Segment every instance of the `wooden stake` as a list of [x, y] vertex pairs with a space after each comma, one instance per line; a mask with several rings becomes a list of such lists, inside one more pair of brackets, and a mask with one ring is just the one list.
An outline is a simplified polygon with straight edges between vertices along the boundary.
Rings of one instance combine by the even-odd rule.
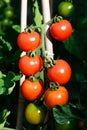
[[[50, 4], [50, 0], [42, 0], [42, 7], [43, 15], [43, 19], [44, 23], [48, 22], [51, 18], [50, 6], [49, 2]], [[46, 36], [45, 34], [45, 39], [46, 45], [45, 43], [46, 47], [46, 50], [49, 57], [53, 58], [53, 46], [51, 40], [51, 38], [49, 34], [49, 26], [47, 26], [45, 32]]]
[[[45, 39], [46, 51], [48, 58], [53, 58], [54, 54], [53, 53], [53, 46], [51, 40], [52, 42], [49, 32], [49, 26], [47, 26], [45, 32]], [[43, 17], [43, 21], [44, 23], [48, 22], [51, 18], [51, 10], [50, 6], [53, 7], [50, 5], [50, 0], [42, 0], [42, 7]], [[53, 126], [51, 123], [52, 128], [51, 126], [51, 130], [54, 130]], [[48, 118], [48, 114], [47, 117]], [[49, 127], [48, 125], [47, 127]], [[51, 4], [52, 4], [53, 3], [51, 3]], [[49, 119], [47, 119], [47, 120], [48, 120]], [[52, 2], [52, 0], [51, 1]]]
[[[23, 119], [24, 105], [24, 100], [20, 92], [20, 89], [19, 92], [19, 99], [18, 110], [17, 121], [17, 125], [16, 125], [18, 130], [22, 130], [23, 128], [22, 123]], [[21, 28], [21, 32], [23, 32], [27, 25], [27, 2], [28, 4], [27, 0], [21, 0], [21, 21], [20, 19], [21, 23], [20, 24]], [[25, 78], [25, 75], [23, 75], [23, 76], [20, 80], [20, 85], [21, 85]], [[26, 52], [22, 52], [21, 56], [26, 54]]]
[[50, 6], [51, 18], [53, 14], [53, 0], [50, 0]]

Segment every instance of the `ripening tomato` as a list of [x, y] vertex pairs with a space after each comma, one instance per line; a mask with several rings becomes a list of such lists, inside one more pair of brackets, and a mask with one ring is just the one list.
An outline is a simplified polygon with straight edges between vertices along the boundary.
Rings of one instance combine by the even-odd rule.
[[52, 90], [52, 88], [49, 88], [45, 91], [44, 96], [44, 100], [46, 105], [50, 108], [52, 108], [56, 105], [61, 105], [59, 106], [66, 104], [68, 101], [68, 96], [69, 98], [68, 94], [69, 96], [68, 91], [64, 86], [59, 86], [59, 88], [55, 90]]
[[47, 72], [47, 76], [50, 81], [59, 83], [60, 85], [64, 85], [65, 84], [70, 80], [72, 72], [70, 65], [69, 65], [67, 61], [66, 63], [66, 61], [62, 59], [58, 59], [53, 67], [48, 68]]
[[18, 47], [22, 50], [26, 52], [31, 51], [39, 47], [40, 46], [41, 38], [39, 34], [40, 33], [38, 33], [34, 31], [30, 33], [26, 32], [22, 32], [18, 35], [17, 40]]
[[37, 55], [33, 57], [27, 56], [29, 55], [26, 55], [22, 56], [19, 60], [19, 64], [18, 62], [19, 69], [24, 75], [29, 76], [33, 75], [40, 71], [43, 65], [43, 63], [42, 58], [38, 55]]
[[44, 89], [42, 81], [33, 81], [35, 82], [28, 80], [30, 79], [25, 79], [20, 88], [22, 96], [27, 100], [32, 101], [34, 101], [35, 100], [41, 96], [43, 92], [43, 87]]
[[66, 40], [71, 36], [72, 32], [72, 27], [71, 23], [67, 20], [61, 20], [61, 21], [53, 23], [50, 27], [50, 33], [53, 38], [59, 41], [63, 41]]
[[43, 106], [37, 105], [33, 103], [29, 103], [25, 109], [25, 117], [27, 121], [31, 124], [37, 125], [38, 124], [43, 122], [45, 118], [46, 114], [46, 112]]

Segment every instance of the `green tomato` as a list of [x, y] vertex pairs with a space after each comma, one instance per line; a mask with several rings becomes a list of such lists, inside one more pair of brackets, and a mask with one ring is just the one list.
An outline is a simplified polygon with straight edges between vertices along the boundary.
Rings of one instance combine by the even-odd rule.
[[75, 130], [76, 128], [76, 123], [78, 123], [74, 120], [70, 121], [69, 119], [65, 124], [61, 125], [56, 122], [55, 123], [55, 130]]
[[64, 17], [68, 17], [72, 16], [73, 12], [74, 14], [75, 6], [73, 5], [74, 4], [68, 1], [62, 1], [64, 2], [60, 2], [58, 6], [58, 14]]
[[7, 26], [11, 26], [13, 23], [13, 21], [6, 18], [2, 20], [1, 24], [6, 27]]
[[12, 8], [6, 8], [4, 11], [4, 16], [7, 18], [13, 18], [14, 14], [14, 12]]
[[33, 103], [29, 103], [25, 109], [25, 117], [27, 121], [31, 124], [37, 125], [38, 124], [44, 121], [46, 113], [43, 107], [42, 106], [38, 106]]

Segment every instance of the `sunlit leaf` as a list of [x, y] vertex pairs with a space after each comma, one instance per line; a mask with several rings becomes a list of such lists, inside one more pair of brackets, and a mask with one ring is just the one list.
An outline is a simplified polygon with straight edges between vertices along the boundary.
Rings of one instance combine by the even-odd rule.
[[[13, 80], [15, 76], [16, 75], [12, 72], [8, 72], [8, 74], [6, 75], [2, 74], [2, 75], [0, 79], [0, 95], [4, 94], [7, 95], [12, 93], [10, 92], [12, 92], [14, 88], [16, 83], [13, 81]], [[18, 78], [19, 80], [19, 75]], [[16, 78], [16, 80], [17, 80], [17, 79]]]
[[20, 33], [21, 29], [20, 25], [13, 25], [12, 27], [16, 32]]
[[[12, 49], [11, 43], [10, 43], [7, 41], [1, 36], [0, 37], [0, 41], [2, 42], [2, 46], [5, 45], [8, 49], [10, 52]], [[0, 44], [1, 44], [1, 43], [0, 42]]]
[[42, 16], [39, 9], [38, 0], [32, 0], [33, 6], [32, 7], [32, 11], [34, 23], [38, 26], [39, 25], [41, 25], [42, 21]]
[[10, 111], [9, 111], [6, 109], [4, 109], [0, 114], [0, 130], [2, 130], [4, 126], [7, 121], [7, 117], [10, 115]]

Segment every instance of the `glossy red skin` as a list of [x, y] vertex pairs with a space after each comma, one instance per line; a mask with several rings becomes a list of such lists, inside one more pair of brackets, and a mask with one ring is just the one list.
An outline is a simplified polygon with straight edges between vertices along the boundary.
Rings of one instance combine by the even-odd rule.
[[22, 73], [27, 76], [30, 76], [35, 74], [40, 71], [43, 65], [43, 63], [42, 58], [38, 55], [37, 55], [33, 57], [27, 56], [29, 55], [25, 55], [20, 58], [18, 63], [19, 69], [21, 72]]
[[34, 31], [30, 33], [24, 32], [20, 33], [18, 36], [17, 41], [18, 47], [22, 50], [26, 52], [34, 50], [40, 46], [41, 38], [39, 34], [40, 33], [38, 33]]
[[56, 60], [56, 64], [52, 67], [50, 68], [48, 68], [47, 72], [47, 76], [50, 81], [59, 83], [60, 85], [64, 85], [65, 84], [69, 82], [67, 81], [69, 81], [71, 77], [72, 71], [70, 66], [65, 60], [59, 59], [60, 60]]
[[66, 40], [71, 36], [72, 32], [72, 27], [71, 23], [67, 20], [61, 20], [60, 22], [56, 22], [51, 25], [50, 28], [50, 33], [53, 38], [59, 41], [63, 41]]
[[58, 86], [60, 87], [56, 90], [53, 90], [50, 88], [47, 89], [44, 94], [44, 100], [46, 105], [50, 108], [52, 108], [56, 105], [60, 105], [61, 106], [67, 103], [68, 102], [68, 98], [69, 98], [67, 89], [63, 86]]
[[22, 96], [27, 100], [32, 101], [36, 100], [38, 98], [42, 95], [44, 87], [43, 88], [43, 84], [42, 81], [39, 81], [33, 82], [28, 79], [25, 79], [21, 86], [21, 88], [20, 88]]

